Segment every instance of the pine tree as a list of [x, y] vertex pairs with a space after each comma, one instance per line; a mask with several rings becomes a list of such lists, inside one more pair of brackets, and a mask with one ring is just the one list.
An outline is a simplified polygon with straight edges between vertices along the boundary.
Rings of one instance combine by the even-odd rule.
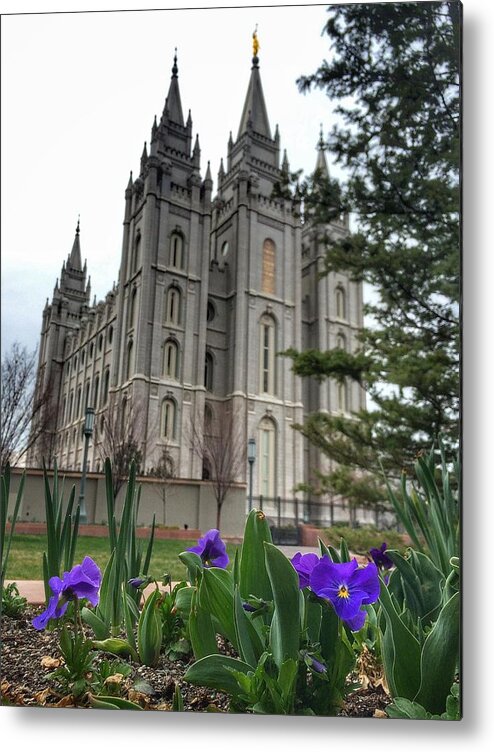
[[331, 43], [332, 57], [313, 74], [299, 79], [300, 90], [323, 89], [336, 107], [338, 122], [328, 136], [327, 147], [349, 177], [343, 185], [316, 176], [298, 189], [313, 220], [323, 224], [342, 211], [350, 211], [355, 230], [342, 242], [327, 241], [326, 271], [345, 271], [372, 287], [372, 297], [364, 310], [369, 324], [362, 333], [358, 353], [289, 351], [295, 373], [318, 378], [355, 379], [367, 390], [367, 408], [348, 419], [320, 413], [309, 417], [300, 430], [339, 465], [325, 484], [334, 491], [369, 502], [378, 499], [382, 468], [390, 478], [411, 465], [416, 455], [442, 436], [447, 448], [459, 445], [460, 341], [460, 229], [459, 220], [461, 4], [457, 2], [419, 2], [330, 6], [325, 31]]

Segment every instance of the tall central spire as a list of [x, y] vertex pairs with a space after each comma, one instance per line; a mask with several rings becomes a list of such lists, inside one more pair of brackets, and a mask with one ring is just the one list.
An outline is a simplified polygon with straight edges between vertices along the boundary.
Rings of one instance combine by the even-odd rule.
[[253, 53], [251, 74], [239, 128], [238, 137], [239, 137], [250, 128], [257, 133], [271, 139], [271, 134], [265, 101], [262, 86], [259, 69], [259, 58], [257, 54], [260, 47], [257, 35], [257, 30], [253, 34]]
[[170, 121], [184, 127], [184, 121], [180, 95], [178, 80], [177, 51], [175, 47], [174, 63], [172, 69], [172, 74], [168, 94], [165, 105], [165, 111]]

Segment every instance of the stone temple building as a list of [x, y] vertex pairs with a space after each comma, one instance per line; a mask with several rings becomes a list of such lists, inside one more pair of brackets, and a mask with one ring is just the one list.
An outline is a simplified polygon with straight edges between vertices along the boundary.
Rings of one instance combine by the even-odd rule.
[[[362, 288], [342, 273], [320, 276], [325, 254], [324, 235], [343, 236], [348, 230], [347, 215], [322, 228], [313, 225], [293, 199], [275, 197], [273, 190], [289, 169], [286, 150], [282, 154], [279, 127], [272, 131], [262, 87], [259, 62], [255, 48], [247, 91], [236, 137], [226, 138], [226, 159], [221, 161], [215, 190], [209, 163], [203, 169], [198, 138], [194, 138], [191, 115], [184, 119], [176, 55], [162, 116], [152, 124], [149, 148], [145, 144], [138, 171], [125, 188], [122, 253], [117, 284], [100, 303], [92, 302], [88, 270], [82, 260], [79, 223], [73, 244], [42, 317], [38, 388], [48, 392], [49, 427], [30, 453], [28, 464], [32, 467], [56, 460], [59, 468], [73, 471], [82, 469], [84, 439], [82, 429], [87, 406], [95, 410], [95, 431], [90, 441], [87, 468], [92, 471], [102, 470], [102, 426], [111, 409], [124, 429], [130, 411], [139, 418], [138, 442], [143, 475], [158, 466], [164, 454], [170, 459], [174, 477], [192, 479], [208, 478], [212, 471], [204, 457], [191, 449], [190, 435], [209, 431], [208, 425], [219, 413], [232, 415], [245, 451], [248, 439], [256, 441], [256, 459], [253, 468], [253, 496], [294, 498], [294, 488], [325, 467], [320, 456], [292, 426], [312, 411], [347, 412], [364, 407], [364, 394], [356, 384], [319, 383], [293, 375], [290, 359], [278, 354], [288, 348], [353, 349], [363, 321]], [[328, 173], [322, 138], [308, 132], [315, 145], [313, 168]], [[249, 480], [249, 467], [246, 454], [236, 480]]]

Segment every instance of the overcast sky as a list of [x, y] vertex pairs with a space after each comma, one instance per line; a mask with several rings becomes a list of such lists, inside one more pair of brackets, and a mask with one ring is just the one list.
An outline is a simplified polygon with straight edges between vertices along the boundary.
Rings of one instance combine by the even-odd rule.
[[82, 256], [86, 258], [93, 292], [99, 301], [118, 278], [125, 190], [131, 170], [137, 174], [144, 142], [149, 141], [154, 115], [161, 115], [169, 85], [175, 47], [178, 51], [179, 82], [185, 118], [191, 109], [194, 135], [199, 133], [202, 177], [210, 160], [215, 187], [221, 157], [225, 158], [230, 130], [236, 138], [251, 69], [253, 29], [258, 28], [260, 69], [271, 128], [279, 125], [282, 150], [286, 147], [291, 169], [314, 170], [320, 126], [327, 133], [333, 121], [331, 104], [323, 92], [301, 95], [295, 83], [300, 75], [314, 72], [329, 52], [328, 40], [322, 33], [327, 15], [327, 5], [318, 5], [118, 12], [66, 13], [3, 16], [2, 26], [2, 352], [16, 339], [31, 348], [38, 343], [42, 310], [47, 297], [51, 300], [55, 281], [72, 246], [77, 220], [80, 214]]

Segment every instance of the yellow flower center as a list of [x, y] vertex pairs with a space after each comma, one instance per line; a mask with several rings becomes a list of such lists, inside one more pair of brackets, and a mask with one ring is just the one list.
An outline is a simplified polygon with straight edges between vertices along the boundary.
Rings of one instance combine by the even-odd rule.
[[338, 590], [338, 597], [347, 599], [350, 595], [348, 588], [345, 585], [341, 585]]

